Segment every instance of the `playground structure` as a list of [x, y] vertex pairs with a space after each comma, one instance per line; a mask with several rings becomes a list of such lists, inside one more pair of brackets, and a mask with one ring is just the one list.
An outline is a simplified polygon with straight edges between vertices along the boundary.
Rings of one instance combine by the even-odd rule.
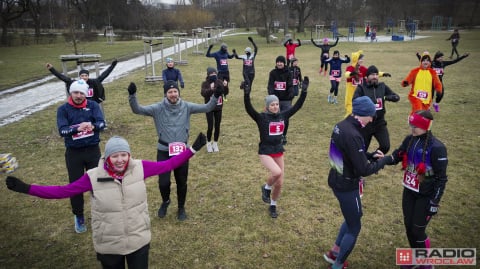
[[325, 29], [325, 25], [323, 24], [319, 25], [315, 25], [315, 39], [311, 33], [311, 38], [318, 40], [318, 39], [322, 39], [323, 34], [324, 36]]
[[[155, 66], [155, 62], [153, 58], [153, 47], [158, 46], [160, 46], [161, 54], [160, 61], [160, 65], [163, 66], [163, 42], [160, 41], [164, 39], [164, 37], [143, 37], [144, 50], [145, 66], [146, 75], [145, 76], [145, 81], [148, 82], [152, 82], [161, 81], [163, 80], [161, 75], [156, 75]], [[147, 62], [149, 58], [150, 62]], [[148, 71], [151, 70], [151, 73]]]
[[[62, 63], [62, 73], [66, 76], [68, 76], [68, 72], [67, 63], [75, 60], [78, 71], [82, 69], [86, 69], [84, 65], [86, 63], [94, 63], [96, 76], [98, 77], [100, 74], [99, 65], [99, 61], [102, 55], [98, 54], [86, 54], [78, 55], [74, 54], [72, 55], [60, 55], [60, 59]], [[68, 94], [67, 92], [67, 96], [68, 98]]]
[[351, 41], [350, 40], [351, 37], [353, 42], [355, 39], [356, 23], [354, 22], [350, 22], [348, 29], [347, 41]]
[[[204, 51], [203, 50], [199, 50], [199, 43], [204, 43], [206, 42], [206, 38], [204, 34], [204, 32], [202, 28], [195, 28], [197, 29], [192, 29], [192, 38], [194, 50], [193, 50], [192, 54], [197, 55], [203, 55], [204, 53]], [[202, 40], [201, 41], [201, 42], [198, 41]]]
[[[431, 30], [437, 31], [442, 30], [443, 30], [443, 26], [444, 18], [443, 16], [434, 16], [432, 17], [432, 21]], [[450, 17], [446, 18], [447, 21], [446, 30], [452, 30], [453, 26], [452, 24], [453, 22], [452, 17]]]
[[[186, 59], [186, 55], [183, 60], [182, 57], [182, 45], [183, 43], [185, 47], [185, 54], [187, 54], [187, 48], [188, 48], [187, 44], [188, 38], [186, 38], [187, 34], [188, 33], [180, 32], [175, 32], [171, 35], [173, 35], [173, 40], [174, 46], [173, 44], [174, 51], [174, 55], [178, 55], [178, 59], [174, 59], [175, 64], [180, 65], [186, 65], [188, 64], [188, 60]], [[184, 41], [182, 44], [182, 39]], [[162, 58], [163, 60], [163, 56], [162, 54]]]
[[105, 29], [104, 35], [107, 39], [107, 44], [111, 44], [110, 45], [114, 43], [114, 36], [113, 27], [111, 26], [106, 26]]

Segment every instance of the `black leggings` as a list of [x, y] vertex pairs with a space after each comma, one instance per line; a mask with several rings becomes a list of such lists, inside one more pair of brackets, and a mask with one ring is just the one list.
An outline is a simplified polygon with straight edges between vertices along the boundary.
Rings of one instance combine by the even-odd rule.
[[377, 120], [377, 122], [370, 123], [366, 127], [361, 129], [361, 132], [364, 138], [365, 146], [367, 152], [373, 136], [376, 139], [379, 145], [378, 149], [382, 151], [385, 155], [389, 151], [390, 145], [389, 133], [387, 128], [387, 124], [385, 120]]
[[[187, 183], [189, 162], [187, 161], [181, 166], [175, 169], [174, 170], [174, 175], [177, 187], [178, 208], [183, 208], [185, 204], [187, 191]], [[163, 202], [170, 201], [170, 192], [171, 182], [170, 178], [171, 172], [167, 172], [159, 175], [159, 187]], [[172, 157], [170, 157], [168, 151], [163, 151], [157, 150], [157, 161], [167, 160]]]
[[207, 141], [211, 141], [213, 129], [215, 128], [214, 135], [214, 141], [218, 141], [220, 132], [220, 127], [222, 116], [222, 110], [218, 110], [216, 111], [207, 112], [206, 114], [207, 124]]
[[148, 260], [150, 243], [141, 248], [129, 254], [125, 255], [107, 254], [103, 254], [97, 253], [97, 260], [101, 262], [103, 269], [125, 269], [125, 259], [128, 265], [128, 269], [148, 269]]
[[430, 198], [419, 194], [406, 188], [404, 188], [402, 200], [402, 206], [404, 218], [404, 223], [406, 231], [407, 238], [409, 242], [411, 248], [427, 248], [426, 243], [427, 238], [426, 232], [426, 228], [428, 224], [430, 219], [427, 215], [430, 203]]
[[330, 80], [331, 84], [330, 94], [331, 93], [335, 94], [333, 95], [336, 96], [338, 95], [338, 92], [339, 82], [335, 80]]
[[[65, 159], [70, 183], [71, 183], [82, 177], [87, 170], [97, 167], [101, 154], [100, 149], [98, 145], [94, 146], [79, 148], [66, 148], [65, 155]], [[84, 212], [84, 199], [83, 194], [79, 194], [71, 197], [70, 200], [73, 215], [83, 216]]]

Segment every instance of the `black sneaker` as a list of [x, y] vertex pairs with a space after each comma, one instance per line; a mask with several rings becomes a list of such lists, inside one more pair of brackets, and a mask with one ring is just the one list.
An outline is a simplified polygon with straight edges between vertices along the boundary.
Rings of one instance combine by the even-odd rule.
[[276, 206], [274, 205], [270, 205], [269, 210], [270, 216], [273, 218], [277, 218], [278, 216], [277, 209], [276, 211]]
[[184, 208], [179, 208], [178, 211], [177, 215], [177, 219], [180, 221], [183, 221], [187, 219], [187, 215]]
[[164, 218], [166, 216], [168, 207], [170, 203], [170, 200], [166, 201], [168, 202], [163, 202], [161, 205], [161, 206], [158, 211], [158, 217], [160, 218]]
[[264, 185], [261, 186], [262, 194], [262, 200], [266, 203], [270, 203], [271, 201], [270, 197], [271, 191], [272, 190], [268, 190], [264, 187], [266, 186]]

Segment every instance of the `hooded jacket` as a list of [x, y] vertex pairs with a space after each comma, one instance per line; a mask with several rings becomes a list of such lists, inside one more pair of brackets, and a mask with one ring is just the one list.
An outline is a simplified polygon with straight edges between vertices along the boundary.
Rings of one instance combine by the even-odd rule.
[[160, 102], [145, 106], [139, 105], [135, 94], [129, 96], [129, 103], [133, 113], [153, 117], [158, 137], [157, 149], [161, 151], [168, 151], [168, 144], [174, 142], [181, 142], [187, 145], [189, 136], [191, 114], [200, 113], [205, 113], [213, 110], [217, 103], [218, 98], [213, 95], [207, 104], [196, 104], [179, 99], [176, 104], [171, 104], [165, 96]]
[[405, 86], [405, 82], [412, 86], [408, 95], [419, 100], [424, 104], [430, 104], [432, 101], [432, 90], [435, 90], [440, 96], [443, 93], [442, 84], [436, 72], [433, 68], [429, 67], [425, 69], [422, 66], [422, 62], [420, 62], [420, 66], [411, 70], [401, 83], [402, 86]]

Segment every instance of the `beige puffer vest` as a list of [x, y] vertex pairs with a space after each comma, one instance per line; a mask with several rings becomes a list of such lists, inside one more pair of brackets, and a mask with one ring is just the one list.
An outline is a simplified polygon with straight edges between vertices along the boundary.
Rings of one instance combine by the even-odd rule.
[[144, 174], [143, 167], [140, 160], [130, 159], [128, 167], [122, 182], [112, 179], [104, 169], [104, 158], [99, 161], [98, 167], [87, 171], [93, 188], [91, 198], [92, 229], [94, 248], [97, 253], [125, 255], [134, 252], [147, 244], [151, 241], [150, 220], [148, 210], [146, 187], [144, 180]]

